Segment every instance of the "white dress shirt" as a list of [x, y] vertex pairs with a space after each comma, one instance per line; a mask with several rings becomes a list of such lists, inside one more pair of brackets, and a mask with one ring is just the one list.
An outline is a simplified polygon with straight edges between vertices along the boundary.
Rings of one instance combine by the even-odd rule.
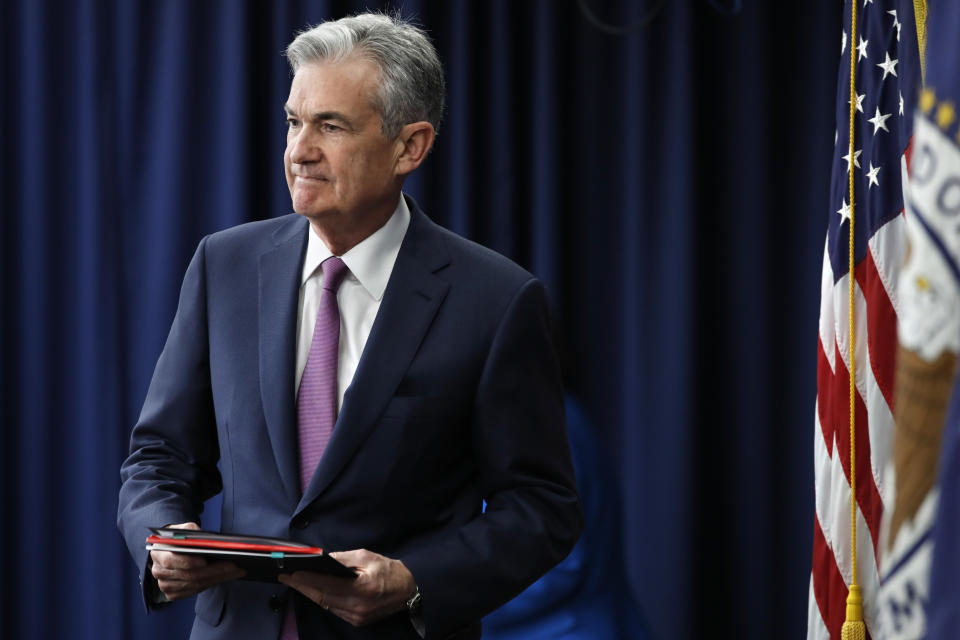
[[[340, 257], [349, 269], [337, 292], [340, 320], [337, 402], [338, 412], [342, 405], [344, 394], [352, 380], [379, 309], [382, 298], [410, 221], [409, 209], [401, 196], [395, 211], [383, 226]], [[297, 393], [309, 353], [319, 307], [323, 274], [321, 263], [333, 254], [311, 227], [303, 266], [299, 300], [295, 388]]]

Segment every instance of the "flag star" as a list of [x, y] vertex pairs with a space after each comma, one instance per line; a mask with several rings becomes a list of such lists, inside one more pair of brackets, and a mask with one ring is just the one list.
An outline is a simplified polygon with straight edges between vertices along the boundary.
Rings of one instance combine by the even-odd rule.
[[850, 208], [844, 199], [841, 208], [837, 212], [841, 217], [841, 225], [843, 220], [850, 220]]
[[902, 95], [902, 91], [899, 95], [899, 115], [904, 115], [904, 103]]
[[[865, 94], [856, 94], [856, 110], [864, 114], [863, 105], [863, 101], [865, 97]], [[848, 100], [848, 104], [851, 102]]]
[[874, 167], [871, 162], [869, 166], [870, 170], [865, 174], [869, 181], [868, 188], [874, 186], [874, 185], [879, 186], [877, 175], [881, 168], [882, 167]]
[[873, 0], [864, 0], [864, 2], [863, 6], [866, 7], [867, 5], [868, 4], [872, 4], [873, 2]]
[[845, 31], [842, 31], [842, 42], [841, 53], [842, 55], [845, 51], [846, 44], [847, 40], [847, 35]]
[[895, 68], [898, 61], [897, 59], [891, 59], [889, 56], [889, 52], [885, 52], [885, 61], [876, 65], [884, 70], [884, 74], [882, 79], [885, 80], [888, 74], [891, 74], [895, 77], [897, 77], [896, 69]]
[[838, 131], [839, 130], [835, 129], [835, 138], [834, 143], [836, 146], [838, 139]]
[[874, 118], [868, 119], [868, 121], [875, 126], [874, 133], [875, 136], [879, 130], [889, 131], [885, 123], [887, 119], [891, 117], [892, 114], [888, 114], [882, 115], [878, 107], [877, 106]]
[[894, 20], [893, 26], [897, 29], [897, 38], [898, 42], [900, 41], [901, 27], [902, 26], [898, 19], [897, 12], [894, 8], [894, 10], [889, 10], [887, 13], [893, 16]]
[[860, 43], [857, 48], [858, 52], [858, 61], [863, 58], [868, 57], [867, 50], [868, 42], [861, 37], [860, 39]]
[[[858, 159], [862, 152], [862, 150], [857, 150], [854, 152], [853, 163], [856, 168], [861, 168]], [[847, 161], [847, 166], [848, 164], [847, 170], [849, 174], [850, 168], [850, 155], [848, 151], [848, 155], [842, 156], [842, 159]]]

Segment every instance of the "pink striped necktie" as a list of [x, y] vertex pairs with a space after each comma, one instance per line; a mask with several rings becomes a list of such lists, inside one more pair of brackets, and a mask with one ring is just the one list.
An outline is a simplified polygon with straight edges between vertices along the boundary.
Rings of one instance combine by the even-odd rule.
[[[297, 397], [297, 408], [299, 439], [301, 492], [305, 491], [331, 437], [337, 414], [337, 390], [340, 316], [336, 292], [349, 270], [340, 258], [334, 256], [323, 261], [323, 283], [318, 312], [308, 358], [303, 372]], [[298, 636], [292, 598], [288, 605], [282, 629], [280, 640], [297, 640]]]

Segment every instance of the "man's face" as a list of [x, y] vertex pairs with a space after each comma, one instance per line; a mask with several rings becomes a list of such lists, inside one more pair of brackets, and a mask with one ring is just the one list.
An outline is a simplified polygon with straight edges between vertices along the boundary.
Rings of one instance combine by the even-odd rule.
[[361, 58], [349, 58], [339, 62], [322, 62], [303, 65], [294, 76], [286, 108], [288, 125], [287, 144], [284, 156], [285, 173], [295, 211], [321, 225], [333, 225], [343, 228], [355, 226], [368, 216], [394, 210], [399, 191], [399, 178], [396, 173], [396, 160], [403, 146], [382, 136], [381, 118], [371, 105], [380, 77], [374, 64]]

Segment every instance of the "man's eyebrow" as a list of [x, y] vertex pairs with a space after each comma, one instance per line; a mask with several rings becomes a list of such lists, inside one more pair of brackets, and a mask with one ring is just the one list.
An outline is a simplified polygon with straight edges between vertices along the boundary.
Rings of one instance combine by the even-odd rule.
[[312, 115], [311, 120], [315, 122], [327, 120], [334, 120], [346, 125], [349, 128], [353, 128], [353, 124], [352, 120], [342, 113], [337, 111], [323, 111]]
[[[338, 111], [329, 110], [313, 114], [309, 119], [314, 122], [326, 120], [335, 120], [341, 122], [350, 128], [354, 128], [354, 122], [344, 114]], [[296, 112], [287, 104], [284, 105], [284, 110], [287, 116], [297, 116]]]

